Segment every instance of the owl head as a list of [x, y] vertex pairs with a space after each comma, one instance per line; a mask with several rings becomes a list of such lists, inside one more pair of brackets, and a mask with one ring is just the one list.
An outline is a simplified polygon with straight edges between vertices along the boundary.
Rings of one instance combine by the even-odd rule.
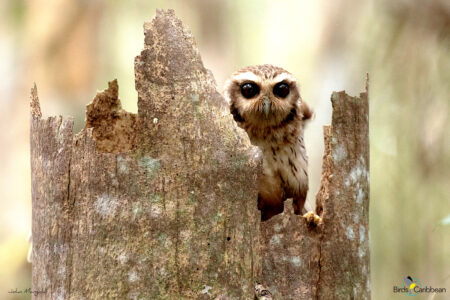
[[258, 65], [244, 68], [232, 74], [231, 78], [226, 82], [224, 94], [230, 104], [230, 110], [233, 115], [236, 122], [240, 125], [247, 125], [261, 127], [270, 127], [277, 126], [295, 117], [299, 117], [301, 121], [311, 118], [311, 112], [306, 104], [302, 102], [299, 90], [295, 79], [293, 75], [282, 68], [270, 65]]

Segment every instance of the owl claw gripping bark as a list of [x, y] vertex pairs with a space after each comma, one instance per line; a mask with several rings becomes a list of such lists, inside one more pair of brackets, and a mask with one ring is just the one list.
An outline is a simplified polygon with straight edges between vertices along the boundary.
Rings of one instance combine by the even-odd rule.
[[308, 226], [313, 227], [323, 224], [323, 222], [322, 218], [315, 214], [314, 212], [310, 211], [303, 215], [303, 218], [305, 218], [305, 220]]
[[236, 72], [227, 82], [225, 88], [225, 94], [230, 104], [230, 110], [237, 124], [246, 131], [252, 143], [261, 149], [263, 156], [263, 173], [259, 180], [258, 208], [261, 212], [262, 221], [268, 220], [273, 216], [282, 212], [284, 208], [283, 202], [288, 198], [293, 198], [294, 213], [300, 215], [303, 209], [308, 189], [307, 158], [303, 137], [304, 126], [306, 121], [311, 118], [312, 113], [307, 105], [301, 98], [295, 78], [284, 69], [270, 65], [260, 65], [247, 67]]

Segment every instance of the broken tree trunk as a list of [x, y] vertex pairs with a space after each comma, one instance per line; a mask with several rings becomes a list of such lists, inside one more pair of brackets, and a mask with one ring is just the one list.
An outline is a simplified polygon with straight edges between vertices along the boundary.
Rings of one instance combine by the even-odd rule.
[[152, 22], [144, 24], [145, 40], [144, 49], [135, 61], [136, 87], [138, 94], [138, 114], [132, 114], [122, 110], [118, 96], [118, 86], [115, 80], [87, 106], [85, 129], [73, 135], [73, 120], [59, 117], [42, 118], [36, 87], [32, 88], [31, 111], [31, 148], [33, 225], [32, 282], [33, 298], [44, 299], [254, 299], [254, 281], [259, 299], [271, 299], [266, 287], [278, 299], [362, 299], [370, 297], [368, 231], [369, 177], [368, 102], [367, 91], [358, 98], [349, 97], [344, 92], [332, 94], [333, 118], [331, 127], [325, 127], [325, 153], [321, 188], [317, 197], [317, 211], [323, 218], [324, 224], [316, 228], [308, 228], [301, 217], [293, 214], [290, 202], [284, 213], [260, 224], [260, 214], [257, 208], [257, 179], [261, 166], [257, 149], [250, 144], [244, 131], [237, 127], [222, 96], [218, 93], [213, 76], [203, 65], [191, 34], [170, 11], [158, 11]]
[[331, 99], [333, 109], [331, 126], [324, 126], [325, 150], [323, 164], [321, 186], [316, 198], [316, 213], [323, 218], [323, 224], [315, 228], [308, 228], [300, 217], [293, 214], [291, 201], [285, 202], [285, 212], [261, 224], [261, 236], [263, 267], [262, 280], [275, 299], [370, 299], [369, 234], [368, 228], [369, 222], [369, 119], [368, 86], [365, 92], [360, 94], [360, 98], [348, 96], [345, 92], [333, 93]]
[[174, 15], [173, 11], [158, 11], [152, 22], [145, 24], [145, 47], [135, 61], [138, 115], [121, 110], [117, 81], [110, 82], [108, 89], [98, 94], [87, 108], [85, 129], [74, 136], [72, 132], [73, 120], [59, 117], [42, 118], [36, 88], [32, 90], [31, 115], [32, 214], [33, 218], [32, 284], [35, 291], [46, 291], [33, 298], [58, 299], [250, 299], [254, 296], [254, 282], [261, 269], [258, 248], [260, 215], [255, 204], [257, 195], [256, 184], [259, 162], [246, 136], [235, 124], [223, 97], [218, 93], [212, 74], [204, 68], [191, 34]]

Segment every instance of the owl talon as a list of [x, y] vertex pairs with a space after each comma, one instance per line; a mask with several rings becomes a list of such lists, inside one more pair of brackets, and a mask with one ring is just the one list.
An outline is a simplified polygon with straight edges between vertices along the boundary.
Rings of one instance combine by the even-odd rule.
[[305, 220], [308, 226], [313, 227], [323, 224], [323, 222], [322, 218], [317, 215], [312, 211], [309, 211], [303, 215], [303, 218], [305, 218]]

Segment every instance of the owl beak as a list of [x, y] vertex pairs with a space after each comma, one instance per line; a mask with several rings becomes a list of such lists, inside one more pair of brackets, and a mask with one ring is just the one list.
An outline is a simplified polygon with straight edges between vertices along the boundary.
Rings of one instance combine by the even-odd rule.
[[268, 117], [270, 111], [271, 103], [270, 101], [266, 96], [263, 101], [263, 107], [266, 118]]

